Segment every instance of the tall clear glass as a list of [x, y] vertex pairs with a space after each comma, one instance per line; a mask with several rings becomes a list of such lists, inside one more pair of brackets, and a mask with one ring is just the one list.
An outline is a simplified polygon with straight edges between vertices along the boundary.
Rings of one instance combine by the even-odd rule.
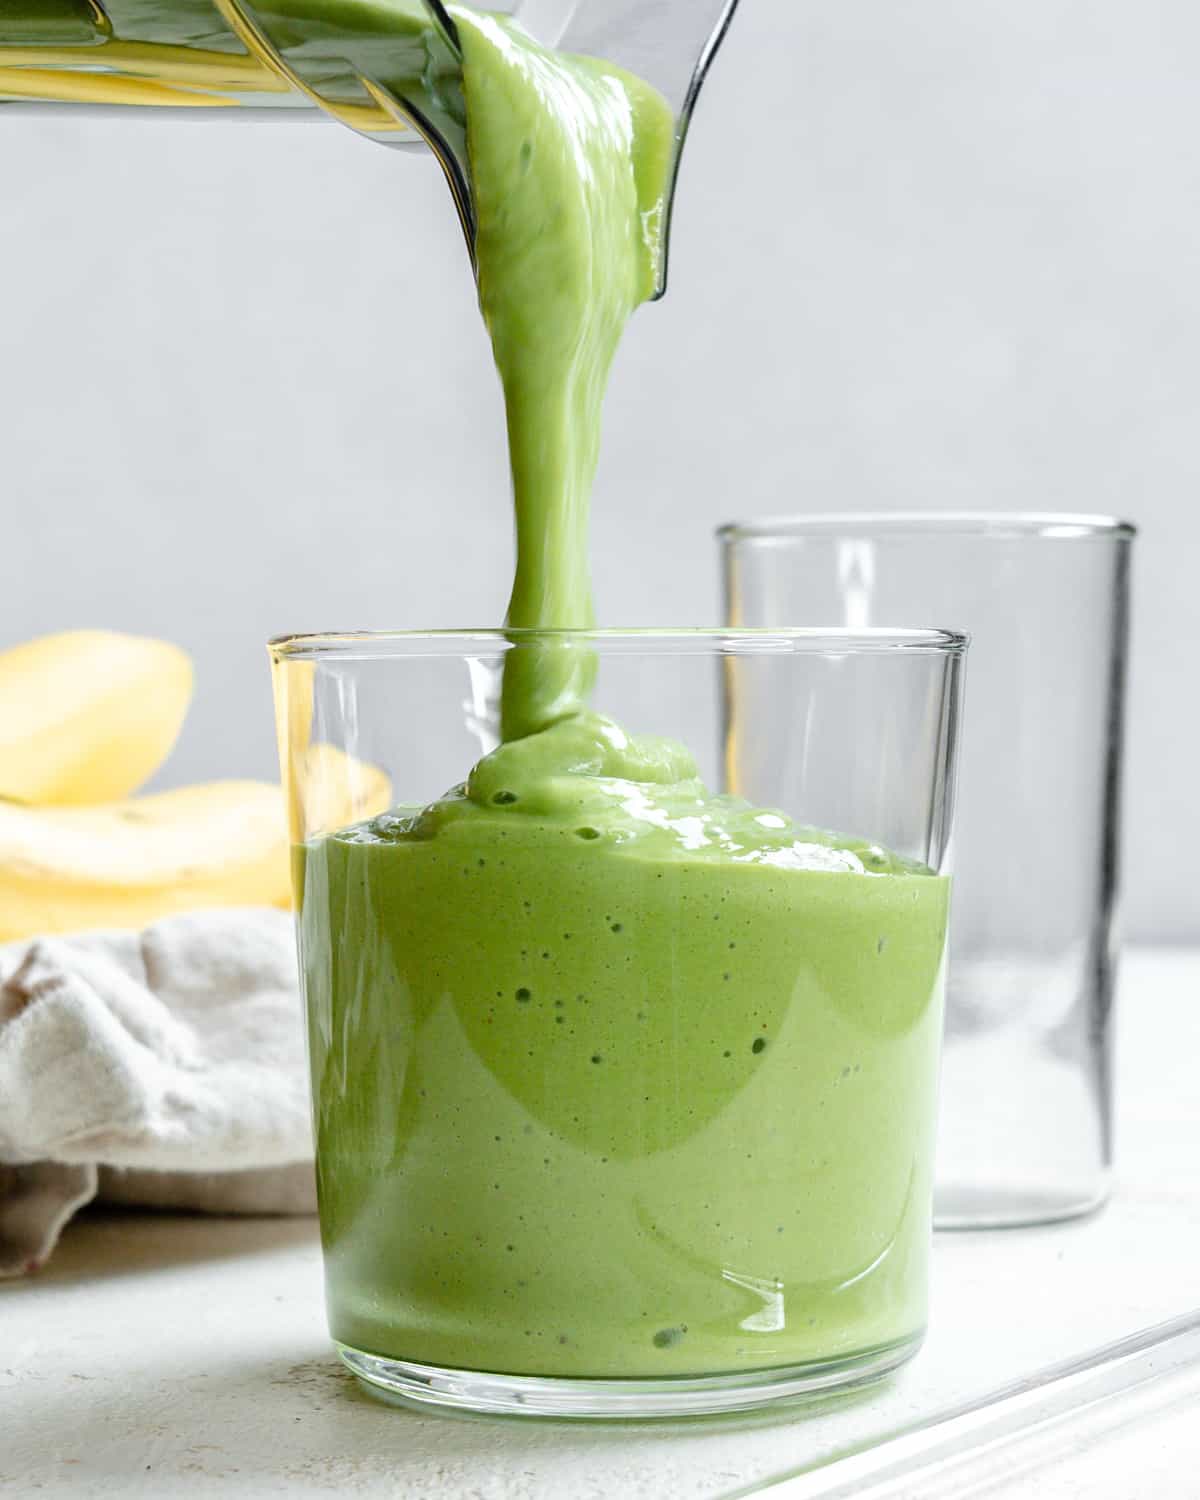
[[856, 627], [894, 621], [948, 623], [973, 635], [971, 689], [965, 729], [936, 1199], [938, 1227], [1005, 1226], [1070, 1218], [1098, 1207], [1107, 1196], [1112, 1158], [1112, 1006], [1115, 975], [1120, 793], [1132, 527], [1111, 519], [1069, 515], [896, 513], [799, 516], [731, 526], [720, 531], [728, 619], [737, 625], [840, 624]]
[[[738, 1408], [876, 1377], [912, 1354], [923, 1337], [955, 751], [964, 639], [939, 632], [700, 631], [301, 636], [271, 645], [282, 759], [292, 809], [299, 938], [307, 1012], [328, 1307], [332, 1334], [347, 1365], [367, 1384], [421, 1403], [531, 1414], [651, 1416]], [[496, 750], [497, 691], [544, 669], [549, 652], [586, 661], [595, 707]]]

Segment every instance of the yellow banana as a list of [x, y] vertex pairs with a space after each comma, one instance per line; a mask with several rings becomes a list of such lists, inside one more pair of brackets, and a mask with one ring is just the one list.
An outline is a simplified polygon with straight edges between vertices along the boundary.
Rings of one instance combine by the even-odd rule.
[[[283, 795], [279, 786], [253, 781], [228, 781], [195, 786], [109, 805], [77, 808], [29, 806], [0, 802], [0, 943], [33, 935], [110, 927], [136, 928], [175, 912], [215, 906], [289, 904], [289, 839]], [[326, 826], [346, 824], [384, 809], [391, 795], [388, 780], [377, 768], [356, 764], [328, 745], [316, 745], [307, 752], [322, 766], [315, 811]]]
[[292, 757], [288, 814], [289, 836], [293, 844], [343, 827], [386, 810], [391, 800], [391, 781], [378, 767], [357, 759], [326, 743], [315, 743]]
[[0, 796], [25, 802], [79, 805], [111, 802], [133, 793], [163, 762], [177, 739], [192, 693], [192, 667], [185, 652], [158, 640], [100, 631], [75, 631], [42, 637], [0, 653]]

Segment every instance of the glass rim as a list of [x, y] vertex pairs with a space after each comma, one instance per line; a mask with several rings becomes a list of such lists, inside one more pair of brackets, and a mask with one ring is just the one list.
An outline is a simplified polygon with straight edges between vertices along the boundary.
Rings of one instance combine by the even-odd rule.
[[580, 644], [600, 647], [667, 648], [670, 654], [698, 654], [710, 649], [721, 655], [780, 654], [836, 655], [921, 654], [961, 655], [969, 647], [969, 634], [951, 629], [890, 627], [694, 627], [672, 628], [647, 627], [631, 629], [551, 629], [497, 628], [298, 633], [281, 635], [268, 640], [267, 648], [273, 662], [304, 661], [326, 658], [360, 660], [395, 657], [458, 657], [505, 651], [515, 646], [541, 644]]
[[911, 533], [936, 536], [973, 536], [988, 539], [1038, 538], [1048, 540], [1092, 539], [1132, 540], [1137, 534], [1136, 524], [1110, 515], [1061, 512], [947, 510], [903, 510], [800, 513], [765, 517], [757, 520], [725, 523], [716, 529], [717, 539], [725, 544], [738, 541], [785, 541], [844, 530], [848, 532], [868, 529], [882, 533]]

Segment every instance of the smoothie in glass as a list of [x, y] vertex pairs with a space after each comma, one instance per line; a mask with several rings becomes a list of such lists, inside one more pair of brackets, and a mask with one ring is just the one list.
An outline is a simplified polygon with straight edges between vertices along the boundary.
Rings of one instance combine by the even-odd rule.
[[610, 764], [547, 782], [518, 762], [541, 751], [538, 735], [505, 747], [475, 770], [468, 789], [421, 813], [396, 813], [315, 843], [306, 853], [301, 913], [331, 1331], [347, 1347], [424, 1364], [576, 1378], [698, 1374], [834, 1360], [908, 1344], [923, 1331], [947, 881], [870, 849], [845, 847], [773, 814], [706, 794], [682, 766]]
[[614, 1380], [712, 1376], [863, 1361], [914, 1348], [924, 1328], [933, 1121], [948, 887], [941, 874], [862, 841], [801, 827], [779, 812], [708, 790], [683, 744], [639, 735], [599, 713], [594, 650], [553, 633], [593, 623], [586, 530], [605, 385], [625, 321], [656, 290], [674, 120], [646, 84], [600, 62], [547, 53], [512, 23], [455, 6], [470, 154], [480, 300], [505, 392], [518, 556], [506, 625], [522, 645], [505, 656], [496, 748], [473, 767], [447, 766], [444, 798], [306, 841], [297, 856], [301, 946], [310, 1033], [322, 1227], [332, 1332], [351, 1358], [520, 1376]]

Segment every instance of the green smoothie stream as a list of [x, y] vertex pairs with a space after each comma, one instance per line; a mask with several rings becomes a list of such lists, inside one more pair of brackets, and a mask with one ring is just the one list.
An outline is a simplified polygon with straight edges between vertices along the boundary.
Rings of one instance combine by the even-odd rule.
[[[706, 791], [683, 745], [632, 735], [591, 707], [595, 661], [589, 650], [552, 640], [507, 654], [499, 746], [444, 798], [314, 840], [298, 853], [298, 882], [330, 1320], [335, 1339], [360, 1351], [431, 1365], [579, 1378], [719, 1374], [837, 1359], [908, 1342], [922, 1331], [947, 881], [882, 849], [795, 826], [780, 814]], [[517, 566], [507, 622], [523, 630], [592, 624], [586, 528], [605, 383], [625, 321], [655, 290], [673, 126], [666, 104], [643, 83], [603, 63], [548, 54], [509, 21], [453, 8], [462, 51], [480, 297], [505, 392], [516, 513]]]

